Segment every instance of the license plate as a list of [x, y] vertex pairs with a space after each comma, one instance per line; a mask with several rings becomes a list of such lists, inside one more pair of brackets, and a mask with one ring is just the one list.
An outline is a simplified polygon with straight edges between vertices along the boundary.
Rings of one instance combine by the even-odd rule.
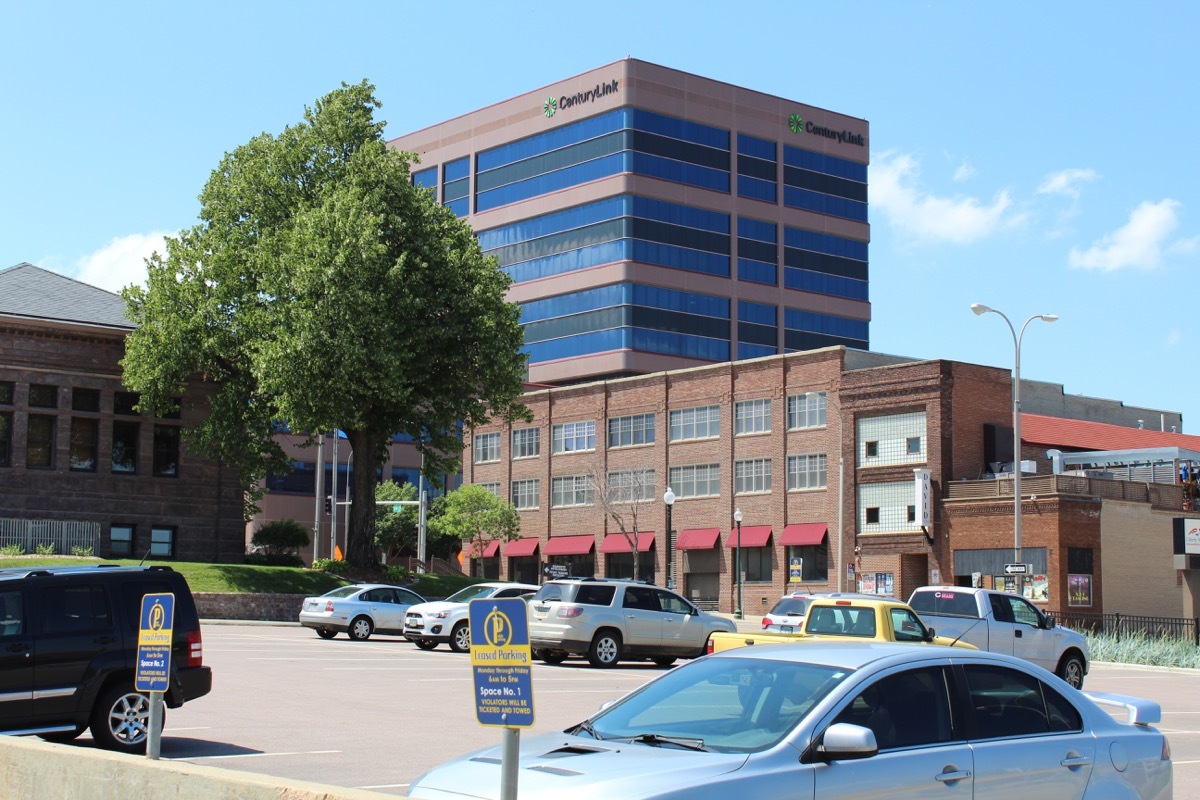
[[414, 627], [421, 627], [421, 622], [420, 618], [412, 616], [406, 617], [406, 625]]
[[789, 634], [794, 632], [794, 627], [791, 625], [781, 625], [781, 632], [785, 633], [789, 633]]

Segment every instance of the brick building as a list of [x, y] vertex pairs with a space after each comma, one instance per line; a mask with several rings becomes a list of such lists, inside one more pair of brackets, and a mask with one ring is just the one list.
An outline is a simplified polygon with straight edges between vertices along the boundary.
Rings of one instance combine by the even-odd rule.
[[204, 390], [199, 384], [187, 388], [181, 413], [163, 419], [135, 410], [138, 398], [121, 384], [125, 337], [134, 326], [124, 317], [124, 303], [119, 296], [26, 263], [0, 270], [0, 486], [0, 545], [20, 545], [26, 549], [53, 544], [59, 553], [88, 546], [98, 556], [239, 562], [244, 554], [243, 492], [236, 472], [190, 453], [180, 433], [203, 410]]
[[[467, 432], [463, 481], [484, 485], [519, 508], [523, 538], [490, 547], [473, 566], [476, 574], [535, 581], [546, 563], [577, 575], [632, 576], [633, 547], [639, 550], [639, 575], [663, 586], [673, 579], [678, 590], [703, 605], [757, 616], [788, 589], [868, 591], [905, 598], [914, 587], [934, 582], [989, 585], [1023, 591], [1053, 611], [1104, 610], [1102, 540], [1113, 549], [1130, 546], [1129, 518], [1162, 517], [1152, 545], [1145, 548], [1161, 613], [1190, 607], [1179, 589], [1164, 592], [1159, 584], [1176, 584], [1171, 528], [1183, 514], [1179, 486], [1162, 485], [1158, 502], [1104, 515], [1091, 483], [1081, 489], [1052, 474], [1029, 476], [1023, 494], [1039, 492], [1023, 505], [1023, 559], [1032, 566], [1030, 578], [1009, 584], [1002, 567], [1013, 559], [1011, 474], [995, 474], [996, 459], [1011, 462], [1011, 376], [1006, 370], [943, 360], [914, 360], [834, 347], [819, 350], [530, 392], [525, 397], [533, 422], [490, 426]], [[1030, 396], [1052, 398], [1056, 411], [1111, 420], [1105, 428], [1147, 411], [1062, 395], [1043, 383]], [[1088, 602], [1068, 602], [1068, 586], [1086, 574]], [[1031, 446], [1022, 456], [1048, 474], [1050, 461]], [[669, 542], [664, 494], [668, 485], [674, 494]], [[1135, 592], [1124, 592], [1122, 603], [1146, 605]], [[733, 514], [742, 516], [740, 547]], [[734, 569], [740, 559], [740, 598]]]

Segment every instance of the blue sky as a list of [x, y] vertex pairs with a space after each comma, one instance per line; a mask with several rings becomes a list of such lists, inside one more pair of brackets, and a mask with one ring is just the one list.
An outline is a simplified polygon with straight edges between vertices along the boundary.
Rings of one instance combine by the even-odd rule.
[[398, 2], [0, 2], [0, 187], [0, 268], [26, 261], [113, 290], [143, 278], [142, 259], [167, 235], [196, 223], [199, 191], [223, 154], [263, 131], [274, 134], [301, 119], [305, 107], [342, 82], [375, 83], [389, 137], [402, 134], [629, 56], [870, 120], [871, 342], [874, 351], [924, 358], [943, 358], [1012, 368], [1014, 340], [1001, 319], [969, 312], [976, 301], [1005, 312], [1017, 327], [1032, 314], [1057, 313], [1059, 322], [1030, 324], [1021, 347], [1022, 376], [1062, 384], [1066, 392], [1184, 413], [1184, 432], [1200, 433], [1200, 368], [1194, 336], [1200, 280], [1200, 186], [1193, 137], [1200, 121], [1195, 84], [1200, 73], [1200, 3], [1176, 2], [833, 2], [402, 3]]

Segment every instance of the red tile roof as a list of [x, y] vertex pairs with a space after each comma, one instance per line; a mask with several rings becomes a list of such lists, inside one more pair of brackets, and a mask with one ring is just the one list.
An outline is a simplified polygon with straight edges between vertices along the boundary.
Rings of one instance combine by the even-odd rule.
[[1152, 429], [1141, 429], [1118, 425], [1022, 413], [1021, 418], [1021, 442], [1082, 451], [1098, 451], [1177, 447], [1188, 450], [1200, 451], [1200, 436], [1168, 432]]

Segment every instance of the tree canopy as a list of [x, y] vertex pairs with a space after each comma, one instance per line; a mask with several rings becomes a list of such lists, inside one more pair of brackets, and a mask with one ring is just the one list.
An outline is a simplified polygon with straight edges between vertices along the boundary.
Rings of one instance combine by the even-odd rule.
[[166, 252], [147, 259], [148, 285], [124, 291], [129, 317], [137, 326], [128, 338], [123, 381], [155, 409], [169, 408], [188, 381], [199, 377], [215, 385], [204, 421], [188, 435], [200, 452], [238, 466], [253, 509], [254, 489], [268, 472], [289, 468], [274, 437], [280, 424], [311, 436], [341, 428], [356, 455], [347, 560], [362, 567], [373, 563], [375, 476], [395, 433], [408, 434], [422, 453], [427, 476], [457, 472], [461, 451], [460, 430], [494, 418], [513, 419], [527, 414], [520, 401], [525, 364], [518, 307], [504, 299], [510, 281], [481, 250], [469, 226], [412, 183], [408, 164], [416, 157], [387, 147], [373, 87], [365, 81], [331, 92], [305, 111], [303, 121], [274, 136], [265, 133], [226, 154], [201, 192], [200, 223], [166, 240]]
[[504, 542], [517, 538], [520, 534], [520, 518], [515, 508], [481, 485], [474, 484], [463, 486], [442, 498], [438, 505], [439, 514], [428, 521], [429, 529], [440, 536], [452, 536], [462, 541], [464, 555], [480, 559], [488, 544], [493, 541]]

